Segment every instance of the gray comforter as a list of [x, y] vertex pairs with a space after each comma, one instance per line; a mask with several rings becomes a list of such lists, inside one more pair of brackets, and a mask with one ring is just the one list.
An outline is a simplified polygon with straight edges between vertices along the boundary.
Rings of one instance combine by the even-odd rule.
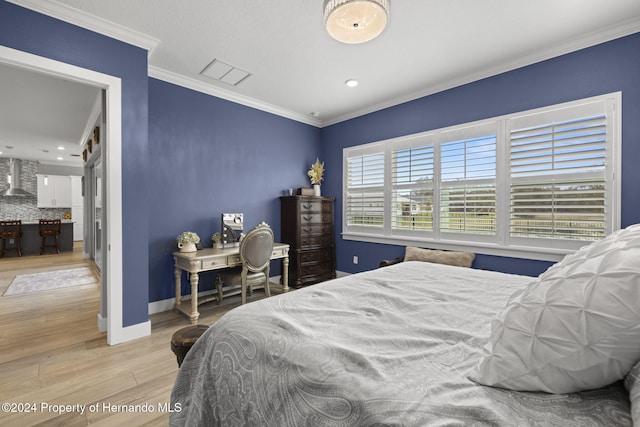
[[225, 315], [207, 331], [190, 351], [179, 372], [172, 394], [172, 404], [181, 404], [182, 410], [171, 415], [172, 426], [336, 426], [517, 425], [600, 426], [631, 425], [628, 394], [620, 383], [594, 391], [563, 395], [516, 392], [478, 385], [467, 378], [467, 373], [478, 361], [481, 349], [489, 338], [491, 317], [503, 308], [509, 296], [532, 279], [527, 277], [419, 262], [408, 262], [323, 283], [238, 307]]

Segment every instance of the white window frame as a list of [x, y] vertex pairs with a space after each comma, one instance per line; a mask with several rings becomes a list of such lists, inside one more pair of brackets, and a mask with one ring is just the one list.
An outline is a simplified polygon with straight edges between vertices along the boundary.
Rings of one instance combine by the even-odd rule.
[[[343, 149], [343, 201], [347, 198], [347, 160], [352, 153], [384, 152], [385, 157], [384, 210], [384, 227], [373, 230], [367, 227], [351, 227], [347, 224], [344, 202], [342, 216], [342, 237], [346, 240], [399, 245], [410, 245], [449, 250], [468, 250], [484, 254], [551, 261], [558, 261], [565, 255], [590, 242], [582, 240], [573, 241], [550, 239], [539, 239], [535, 242], [524, 238], [509, 237], [510, 173], [509, 158], [510, 128], [511, 122], [526, 120], [527, 116], [546, 114], [553, 118], [555, 113], [562, 115], [565, 111], [599, 103], [604, 105], [607, 125], [606, 182], [607, 182], [605, 235], [620, 228], [621, 185], [620, 180], [621, 160], [622, 92], [616, 92], [598, 96], [449, 127], [346, 148]], [[493, 130], [496, 135], [496, 236], [449, 233], [439, 231], [440, 179], [434, 181], [434, 204], [438, 201], [433, 215], [434, 231], [391, 230], [392, 193], [392, 151], [434, 143], [435, 151], [440, 151], [440, 143], [487, 134]], [[440, 176], [439, 154], [435, 162], [436, 176]]]

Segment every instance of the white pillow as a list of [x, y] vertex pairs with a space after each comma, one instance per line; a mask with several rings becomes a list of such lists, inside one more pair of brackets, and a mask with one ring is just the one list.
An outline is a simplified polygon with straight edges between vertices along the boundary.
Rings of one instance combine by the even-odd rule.
[[500, 314], [492, 321], [490, 341], [485, 348], [483, 358], [471, 372], [468, 378], [485, 385], [524, 391], [543, 391], [551, 393], [567, 393], [602, 387], [624, 377], [640, 357], [640, 224], [636, 224], [582, 248], [548, 269], [526, 288], [515, 293]]

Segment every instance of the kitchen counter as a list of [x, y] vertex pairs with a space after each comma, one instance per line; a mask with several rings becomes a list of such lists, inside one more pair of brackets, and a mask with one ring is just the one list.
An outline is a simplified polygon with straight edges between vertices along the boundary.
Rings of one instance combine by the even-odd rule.
[[[36, 255], [40, 254], [41, 239], [39, 232], [38, 221], [24, 221], [22, 224], [22, 230], [23, 234], [21, 242], [22, 255]], [[70, 220], [62, 220], [61, 233], [58, 238], [60, 250], [60, 252], [71, 251], [73, 250], [73, 225], [74, 221]], [[55, 248], [46, 248], [43, 254], [55, 254]], [[7, 252], [4, 257], [17, 256], [16, 252]], [[47, 244], [53, 244], [53, 238], [47, 238]]]

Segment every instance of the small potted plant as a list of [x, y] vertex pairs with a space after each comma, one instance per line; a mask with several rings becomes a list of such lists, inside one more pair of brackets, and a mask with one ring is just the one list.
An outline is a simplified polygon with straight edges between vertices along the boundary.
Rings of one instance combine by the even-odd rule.
[[197, 251], [196, 245], [200, 242], [200, 238], [195, 232], [187, 231], [180, 234], [177, 238], [177, 245], [181, 252], [193, 252]]
[[315, 196], [321, 196], [320, 184], [323, 179], [324, 167], [324, 162], [320, 162], [317, 157], [316, 162], [312, 164], [311, 169], [307, 173], [313, 185], [314, 193]]
[[212, 235], [211, 239], [213, 242], [213, 247], [216, 248], [222, 248], [221, 237], [222, 237], [220, 232], [217, 232]]

